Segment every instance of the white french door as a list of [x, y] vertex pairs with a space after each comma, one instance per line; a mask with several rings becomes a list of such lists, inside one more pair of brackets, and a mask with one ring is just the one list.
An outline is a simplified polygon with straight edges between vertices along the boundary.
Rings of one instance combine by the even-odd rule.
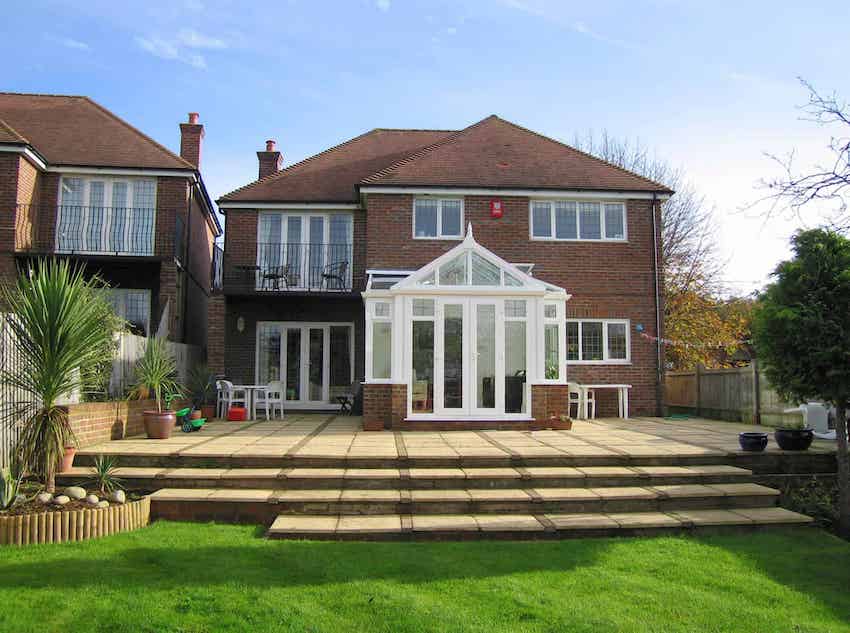
[[284, 397], [287, 406], [310, 408], [325, 408], [339, 404], [335, 397], [348, 393], [353, 380], [354, 343], [353, 324], [300, 323], [292, 322], [278, 323], [262, 322], [257, 325], [256, 384], [267, 384], [272, 381], [280, 380], [284, 386]]
[[439, 417], [455, 417], [499, 418], [528, 414], [527, 403], [529, 399], [528, 386], [525, 379], [530, 342], [527, 330], [526, 301], [495, 298], [446, 298], [413, 299], [411, 305], [410, 343], [411, 377], [408, 393], [411, 416], [433, 414]]

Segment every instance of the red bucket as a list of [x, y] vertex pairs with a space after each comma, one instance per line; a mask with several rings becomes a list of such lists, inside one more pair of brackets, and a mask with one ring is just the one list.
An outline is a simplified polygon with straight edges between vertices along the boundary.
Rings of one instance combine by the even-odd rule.
[[242, 407], [230, 407], [228, 411], [227, 418], [228, 421], [245, 421], [247, 418], [247, 412], [246, 408]]

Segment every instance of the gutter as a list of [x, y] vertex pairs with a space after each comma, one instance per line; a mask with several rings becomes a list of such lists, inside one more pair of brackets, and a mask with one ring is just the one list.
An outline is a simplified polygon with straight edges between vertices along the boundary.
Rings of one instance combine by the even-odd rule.
[[658, 202], [656, 194], [653, 194], [651, 210], [652, 214], [653, 240], [653, 259], [655, 306], [656, 318], [656, 346], [657, 376], [656, 403], [658, 414], [662, 413], [662, 396], [663, 376], [664, 372], [663, 361], [662, 322], [659, 274], [658, 247], [658, 225], [656, 209], [660, 210], [660, 206]]

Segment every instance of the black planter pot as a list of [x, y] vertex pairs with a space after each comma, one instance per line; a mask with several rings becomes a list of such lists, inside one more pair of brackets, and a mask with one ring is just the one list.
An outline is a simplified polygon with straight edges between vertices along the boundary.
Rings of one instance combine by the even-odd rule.
[[763, 452], [768, 442], [768, 437], [767, 433], [757, 432], [743, 432], [739, 434], [739, 443], [743, 451], [752, 452]]
[[813, 433], [812, 429], [785, 429], [779, 428], [775, 430], [774, 435], [778, 445], [783, 450], [803, 451], [809, 448], [813, 440]]

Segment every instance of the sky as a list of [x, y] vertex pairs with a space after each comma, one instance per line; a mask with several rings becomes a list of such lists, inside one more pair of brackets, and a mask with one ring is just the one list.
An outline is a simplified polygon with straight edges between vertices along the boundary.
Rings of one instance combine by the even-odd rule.
[[199, 112], [206, 129], [201, 168], [210, 193], [214, 198], [257, 178], [257, 154], [267, 139], [276, 139], [286, 166], [375, 127], [460, 129], [493, 113], [564, 142], [592, 130], [643, 143], [661, 158], [682, 169], [714, 207], [727, 291], [741, 295], [761, 286], [777, 263], [789, 255], [788, 238], [798, 227], [818, 225], [820, 209], [801, 219], [787, 214], [766, 221], [763, 207], [744, 209], [765, 194], [758, 182], [780, 173], [765, 153], [784, 155], [793, 150], [800, 167], [826, 162], [831, 130], [800, 119], [807, 94], [797, 80], [802, 76], [825, 94], [835, 92], [850, 100], [850, 78], [848, 74], [850, 2], [710, 2], [683, 0], [569, 2], [565, 0], [279, 0], [273, 3], [201, 0], [66, 3], [31, 0], [4, 11], [0, 51], [7, 62], [0, 73], [0, 90], [88, 95], [174, 151], [179, 151], [179, 124], [190, 110]]

